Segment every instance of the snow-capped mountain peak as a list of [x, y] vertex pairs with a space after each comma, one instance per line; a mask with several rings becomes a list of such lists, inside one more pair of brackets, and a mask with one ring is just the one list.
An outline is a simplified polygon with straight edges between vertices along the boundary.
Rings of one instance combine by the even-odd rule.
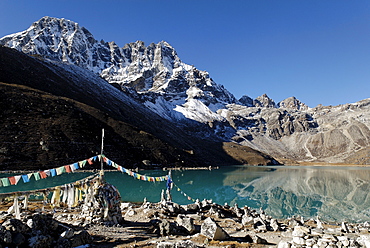
[[[307, 160], [340, 161], [350, 156], [359, 147], [370, 147], [370, 128], [368, 114], [369, 100], [358, 105], [331, 107], [317, 107], [312, 110], [293, 96], [277, 103], [265, 94], [253, 99], [245, 95], [238, 100], [221, 85], [214, 82], [207, 71], [198, 70], [195, 66], [187, 64], [182, 61], [173, 47], [167, 42], [152, 43], [147, 46], [141, 41], [132, 42], [121, 47], [114, 42], [97, 41], [87, 29], [74, 22], [63, 18], [43, 17], [24, 31], [0, 38], [0, 45], [11, 47], [28, 54], [37, 54], [49, 60], [77, 65], [98, 75], [110, 83], [119, 85], [126, 95], [152, 111], [189, 131], [194, 135], [199, 133], [200, 137], [221, 139], [236, 142], [277, 157]], [[318, 149], [320, 143], [325, 149]]]
[[[164, 97], [167, 103], [174, 105], [165, 108], [174, 110], [178, 104], [184, 104], [191, 99], [196, 99], [200, 101], [208, 108], [215, 110], [228, 104], [236, 102], [236, 98], [222, 86], [215, 83], [209, 76], [208, 72], [199, 70], [192, 66], [182, 62], [174, 48], [167, 42], [163, 41], [147, 46], [141, 41], [132, 42], [120, 47], [114, 42], [97, 41], [86, 28], [80, 27], [77, 23], [63, 18], [44, 17], [34, 23], [26, 30], [0, 39], [0, 44], [16, 49], [28, 54], [38, 54], [50, 59], [75, 64], [98, 74], [109, 82], [118, 84], [135, 89], [138, 93], [144, 94], [150, 92], [152, 97]], [[183, 101], [178, 101], [180, 95]]]

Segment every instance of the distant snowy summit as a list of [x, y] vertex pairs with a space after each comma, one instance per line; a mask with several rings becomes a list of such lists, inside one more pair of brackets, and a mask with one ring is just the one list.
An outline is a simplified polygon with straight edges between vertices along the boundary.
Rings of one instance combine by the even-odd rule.
[[[75, 64], [99, 74], [110, 83], [116, 83], [134, 89], [139, 93], [152, 92], [162, 94], [167, 100], [172, 94], [181, 95], [186, 101], [197, 99], [214, 111], [228, 104], [237, 103], [243, 105], [243, 101], [237, 101], [234, 96], [221, 85], [215, 83], [206, 71], [201, 71], [181, 61], [173, 47], [163, 40], [157, 44], [153, 43], [146, 47], [142, 41], [130, 43], [121, 48], [114, 42], [97, 41], [86, 28], [80, 27], [77, 23], [63, 18], [43, 17], [31, 25], [27, 30], [0, 38], [0, 44], [13, 48], [28, 54], [38, 54], [50, 59]], [[256, 99], [255, 103], [259, 106], [264, 104], [260, 99]], [[259, 98], [266, 98], [265, 95]]]
[[116, 85], [126, 94], [152, 111], [197, 135], [208, 138], [210, 132], [225, 141], [233, 141], [288, 161], [312, 161], [343, 162], [355, 153], [360, 154], [360, 150], [368, 147], [370, 143], [369, 129], [370, 115], [368, 100], [353, 104], [334, 107], [322, 107], [310, 108], [293, 96], [277, 103], [265, 94], [253, 99], [245, 95], [238, 100], [221, 85], [214, 82], [208, 73], [181, 61], [174, 48], [164, 41], [146, 46], [141, 40], [120, 47], [114, 42], [97, 41], [87, 29], [74, 22], [61, 18], [43, 17], [24, 31], [0, 38], [0, 45], [11, 47], [28, 54], [37, 54], [47, 59], [77, 65], [99, 75], [108, 82]]

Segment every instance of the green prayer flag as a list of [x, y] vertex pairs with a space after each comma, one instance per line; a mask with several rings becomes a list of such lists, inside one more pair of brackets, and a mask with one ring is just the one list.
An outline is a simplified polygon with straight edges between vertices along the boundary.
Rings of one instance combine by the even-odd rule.
[[7, 186], [11, 185], [10, 184], [10, 182], [8, 178], [2, 178], [1, 180], [4, 187]]
[[39, 180], [40, 180], [40, 174], [37, 172], [33, 173], [34, 176], [36, 181]]

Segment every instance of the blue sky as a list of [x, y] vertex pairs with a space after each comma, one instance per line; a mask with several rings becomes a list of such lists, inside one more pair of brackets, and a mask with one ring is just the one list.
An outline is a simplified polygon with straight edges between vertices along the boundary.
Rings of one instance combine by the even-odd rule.
[[215, 82], [223, 85], [238, 98], [245, 95], [255, 98], [265, 93], [277, 102], [289, 97], [294, 96], [311, 107], [321, 104], [326, 105], [335, 105], [354, 102], [370, 97], [370, 1], [354, 0], [270, 0], [109, 0], [94, 1], [46, 0], [22, 1], [16, 0], [0, 0], [0, 36], [22, 31], [43, 16], [61, 17], [74, 21], [87, 28], [97, 40], [114, 41], [121, 47], [127, 43], [142, 40], [146, 45], [164, 40], [171, 44], [176, 50], [183, 62], [193, 65], [199, 69], [208, 71]]

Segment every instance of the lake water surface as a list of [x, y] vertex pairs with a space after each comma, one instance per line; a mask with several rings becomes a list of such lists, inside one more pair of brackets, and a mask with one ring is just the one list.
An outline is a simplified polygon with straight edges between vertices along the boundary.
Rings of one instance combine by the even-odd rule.
[[[215, 203], [232, 205], [236, 203], [241, 207], [246, 205], [256, 209], [261, 208], [268, 214], [276, 218], [282, 218], [300, 215], [306, 218], [320, 216], [321, 220], [332, 221], [342, 221], [359, 222], [370, 221], [370, 168], [362, 167], [323, 167], [269, 166], [265, 167], [247, 166], [232, 166], [210, 171], [206, 170], [200, 170], [172, 171], [172, 177], [175, 185], [172, 191], [173, 201], [182, 204], [192, 203], [194, 199], [212, 199]], [[118, 172], [106, 172], [105, 177], [108, 182], [116, 186], [120, 192], [123, 201], [142, 202], [145, 196], [149, 202], [159, 202], [162, 189], [166, 189], [166, 182], [150, 182], [138, 180], [128, 175]], [[25, 183], [19, 181], [18, 185], [0, 188], [0, 193], [50, 187], [72, 182], [87, 176], [92, 173], [78, 173], [77, 172]], [[141, 171], [138, 173], [150, 176], [163, 176], [169, 172], [163, 171]]]

